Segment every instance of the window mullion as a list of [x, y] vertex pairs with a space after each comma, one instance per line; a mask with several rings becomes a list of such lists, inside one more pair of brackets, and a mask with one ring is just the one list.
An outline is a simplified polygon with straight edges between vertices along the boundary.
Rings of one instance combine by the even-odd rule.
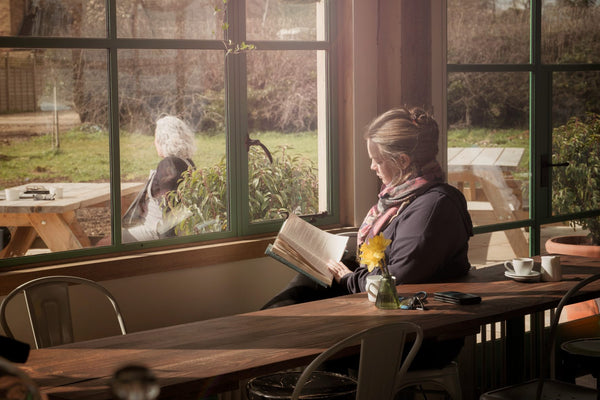
[[[227, 125], [228, 129], [227, 151], [229, 206], [229, 221], [232, 232], [236, 235], [242, 235], [246, 233], [249, 222], [248, 213], [248, 158], [245, 146], [245, 139], [247, 131], [246, 76], [246, 60], [244, 54], [229, 53], [225, 56], [226, 82]], [[234, 45], [245, 40], [245, 0], [228, 2], [227, 16], [228, 28], [224, 33], [226, 42], [230, 40]]]

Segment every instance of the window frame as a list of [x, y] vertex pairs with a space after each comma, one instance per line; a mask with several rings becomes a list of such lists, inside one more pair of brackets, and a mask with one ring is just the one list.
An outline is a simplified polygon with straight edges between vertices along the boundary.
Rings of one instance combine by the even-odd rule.
[[[530, 175], [529, 185], [530, 189], [529, 210], [529, 218], [512, 222], [498, 223], [474, 227], [474, 234], [497, 232], [519, 228], [529, 228], [529, 249], [530, 255], [536, 255], [541, 253], [541, 230], [544, 225], [576, 219], [600, 215], [600, 209], [561, 215], [552, 215], [551, 198], [551, 186], [542, 186], [543, 159], [549, 159], [552, 153], [552, 144], [551, 140], [552, 130], [552, 73], [560, 71], [600, 71], [600, 64], [543, 64], [541, 50], [542, 44], [542, 0], [529, 0], [530, 8], [530, 59], [528, 63], [516, 64], [453, 64], [446, 62], [446, 73], [469, 72], [529, 72], [529, 86], [530, 99], [529, 103], [530, 159], [529, 171]], [[444, 7], [447, 11], [447, 2], [452, 0], [444, 0]], [[443, 30], [446, 39], [448, 26]], [[444, 98], [446, 91], [446, 86], [444, 86]]]
[[[45, 275], [50, 270], [57, 272], [77, 271], [95, 279], [159, 272], [175, 269], [230, 262], [262, 256], [266, 247], [273, 239], [282, 221], [270, 222], [251, 228], [240, 202], [247, 201], [248, 188], [238, 181], [247, 182], [248, 164], [244, 141], [246, 130], [246, 96], [245, 53], [226, 56], [224, 60], [226, 101], [229, 116], [227, 126], [227, 164], [229, 181], [238, 183], [229, 187], [231, 201], [237, 196], [247, 199], [230, 204], [230, 217], [240, 221], [237, 228], [230, 231], [136, 243], [121, 243], [120, 218], [111, 218], [113, 241], [112, 246], [26, 256], [0, 260], [0, 275], [22, 270], [26, 276]], [[218, 50], [225, 52], [222, 40], [190, 39], [143, 39], [117, 37], [117, 23], [116, 0], [108, 0], [106, 12], [107, 18], [107, 38], [47, 37], [0, 37], [0, 47], [56, 49], [95, 49], [106, 50], [108, 75], [109, 135], [111, 179], [111, 215], [121, 215], [120, 192], [120, 162], [118, 100], [118, 60], [117, 53], [119, 49], [160, 49]], [[252, 41], [261, 51], [280, 50], [321, 50], [327, 53], [326, 71], [327, 77], [327, 155], [328, 202], [331, 212], [324, 218], [319, 219], [318, 224], [325, 228], [338, 228], [343, 225], [339, 203], [339, 180], [337, 172], [337, 125], [333, 117], [337, 112], [336, 94], [338, 84], [331, 74], [335, 69], [335, 61], [333, 41], [335, 26], [334, 2], [328, 0], [325, 4], [325, 20], [330, 29], [324, 41]], [[236, 20], [230, 23], [228, 33], [234, 42], [245, 42], [245, 0], [235, 0], [227, 4]], [[134, 267], [138, 260], [145, 260], [141, 269]], [[169, 253], [181, 255], [173, 260]], [[3, 285], [10, 284], [10, 280], [2, 279]], [[246, 177], [242, 180], [232, 178], [241, 175]]]

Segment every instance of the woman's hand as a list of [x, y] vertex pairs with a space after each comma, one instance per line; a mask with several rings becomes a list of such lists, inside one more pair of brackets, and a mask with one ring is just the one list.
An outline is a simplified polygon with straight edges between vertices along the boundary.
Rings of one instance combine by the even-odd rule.
[[352, 271], [345, 266], [342, 262], [338, 262], [331, 260], [327, 263], [328, 270], [332, 273], [334, 278], [337, 283], [340, 283], [341, 278], [346, 275], [352, 273]]

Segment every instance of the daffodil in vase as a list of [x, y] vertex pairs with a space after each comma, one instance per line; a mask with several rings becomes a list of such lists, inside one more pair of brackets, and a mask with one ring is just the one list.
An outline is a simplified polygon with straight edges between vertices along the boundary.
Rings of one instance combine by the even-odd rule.
[[380, 268], [382, 277], [380, 282], [375, 304], [379, 309], [398, 309], [400, 304], [396, 288], [395, 281], [388, 271], [385, 255], [385, 250], [392, 241], [385, 238], [382, 232], [362, 244], [360, 248], [360, 262], [367, 266], [369, 272], [371, 272], [376, 268]]

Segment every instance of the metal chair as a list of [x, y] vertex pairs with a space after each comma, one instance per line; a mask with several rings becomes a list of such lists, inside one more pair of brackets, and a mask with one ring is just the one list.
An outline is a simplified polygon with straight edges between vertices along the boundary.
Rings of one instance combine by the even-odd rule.
[[17, 295], [23, 291], [28, 310], [36, 348], [41, 348], [74, 342], [73, 328], [70, 305], [69, 291], [68, 286], [72, 284], [82, 284], [99, 291], [104, 294], [114, 310], [121, 333], [126, 335], [126, 328], [118, 305], [115, 299], [109, 291], [101, 285], [91, 280], [72, 276], [49, 276], [31, 280], [17, 287], [7, 295], [0, 305], [0, 323], [6, 335], [14, 339], [14, 336], [8, 325], [6, 317], [6, 306]]
[[37, 386], [27, 374], [11, 362], [1, 357], [0, 358], [0, 399], [10, 399], [17, 395], [22, 399], [41, 400], [42, 397]]
[[548, 364], [554, 357], [555, 349], [556, 333], [561, 313], [564, 307], [570, 300], [572, 296], [585, 286], [600, 279], [600, 273], [584, 279], [572, 288], [563, 296], [556, 309], [550, 328], [549, 335], [547, 339], [545, 351], [541, 352], [540, 373], [540, 377], [537, 379], [507, 387], [490, 391], [481, 395], [479, 400], [502, 400], [535, 398], [536, 400], [545, 399], [600, 399], [600, 393], [596, 390], [553, 379], [545, 378]]
[[[282, 399], [287, 398], [294, 400], [309, 398], [330, 399], [335, 398], [355, 398], [359, 400], [383, 399], [393, 399], [396, 380], [404, 375], [420, 347], [422, 340], [422, 330], [418, 325], [408, 322], [401, 322], [376, 327], [363, 330], [344, 339], [327, 349], [312, 361], [304, 370], [296, 380], [297, 375], [288, 380], [287, 393], [279, 393], [276, 398], [267, 393], [262, 393], [258, 396], [252, 397], [252, 379], [248, 384], [250, 398], [257, 398], [263, 399], [272, 398]], [[326, 394], [317, 393], [303, 394], [303, 389], [315, 381], [320, 381], [322, 377], [317, 369], [325, 361], [345, 349], [360, 344], [360, 356], [358, 372], [358, 380], [355, 392], [348, 393], [348, 388], [345, 381], [341, 381], [344, 392], [341, 397], [339, 391], [327, 390]], [[402, 360], [407, 337], [415, 337], [407, 356]], [[254, 379], [263, 379], [266, 377], [259, 377]]]

